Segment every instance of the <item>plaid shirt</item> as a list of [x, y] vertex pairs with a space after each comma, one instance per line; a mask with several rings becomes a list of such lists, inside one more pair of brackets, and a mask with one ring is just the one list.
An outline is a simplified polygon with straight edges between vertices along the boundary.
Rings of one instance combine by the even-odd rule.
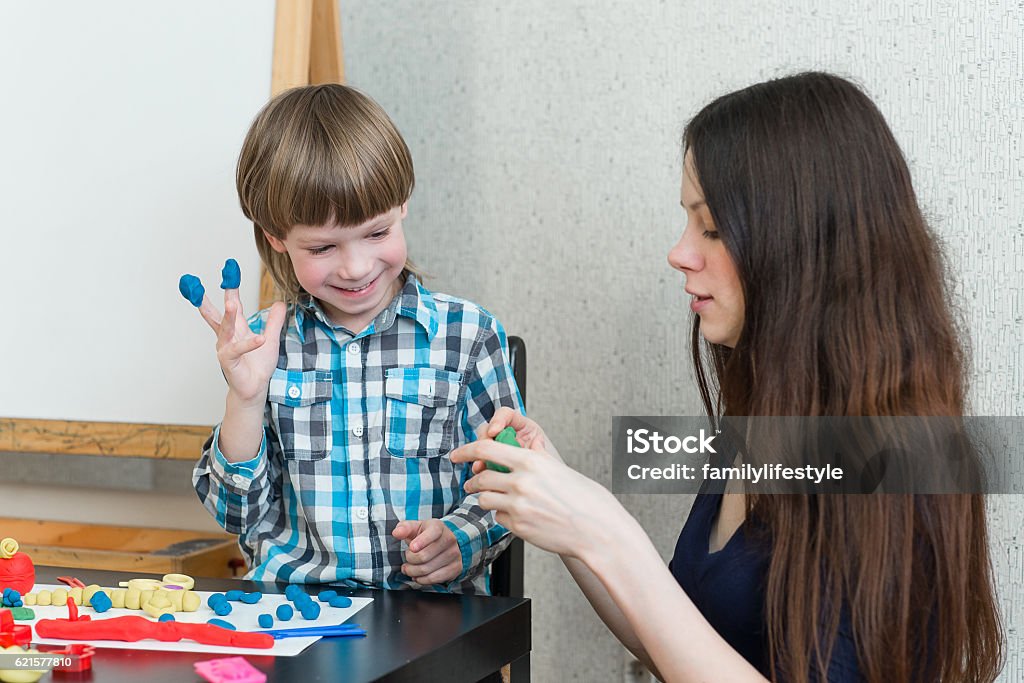
[[[471, 474], [471, 466], [455, 466], [447, 455], [452, 449], [475, 439], [475, 428], [489, 420], [500, 405], [523, 409], [510, 367], [505, 332], [493, 315], [469, 301], [428, 291], [411, 273], [400, 292], [361, 334], [355, 335], [331, 323], [312, 296], [289, 307], [281, 337], [279, 363], [270, 381], [260, 453], [248, 461], [230, 463], [218, 449], [219, 425], [214, 429], [195, 468], [192, 480], [201, 502], [227, 531], [239, 534], [239, 544], [251, 569], [245, 578], [300, 583], [342, 582], [351, 587], [421, 587], [400, 571], [405, 545], [390, 535], [399, 521], [440, 518], [455, 535], [462, 555], [462, 575], [439, 590], [486, 594], [489, 565], [508, 544], [508, 532], [461, 487]], [[248, 323], [255, 333], [263, 332], [268, 309], [255, 314]]]

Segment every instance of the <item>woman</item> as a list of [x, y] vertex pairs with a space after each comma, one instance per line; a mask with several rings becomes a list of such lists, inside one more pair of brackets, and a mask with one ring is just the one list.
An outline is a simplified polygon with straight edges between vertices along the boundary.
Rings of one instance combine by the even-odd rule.
[[[498, 511], [498, 521], [532, 544], [560, 555], [598, 613], [620, 641], [665, 680], [904, 681], [992, 681], [1001, 665], [1003, 642], [992, 582], [983, 498], [979, 495], [755, 495], [741, 490], [698, 496], [668, 568], [641, 528], [606, 489], [565, 466], [537, 423], [504, 409], [491, 420], [486, 437], [511, 423], [527, 451], [481, 439], [454, 452], [454, 461], [488, 460], [512, 468], [507, 475], [476, 464], [467, 491], [481, 492], [480, 505]], [[707, 105], [686, 127], [682, 203], [687, 215], [687, 228], [669, 255], [670, 265], [684, 273], [694, 312], [693, 358], [700, 391], [709, 416], [960, 416], [965, 408], [964, 358], [944, 295], [940, 256], [919, 209], [904, 158], [880, 112], [863, 92], [846, 80], [825, 73], [808, 73], [761, 83], [724, 96]]]

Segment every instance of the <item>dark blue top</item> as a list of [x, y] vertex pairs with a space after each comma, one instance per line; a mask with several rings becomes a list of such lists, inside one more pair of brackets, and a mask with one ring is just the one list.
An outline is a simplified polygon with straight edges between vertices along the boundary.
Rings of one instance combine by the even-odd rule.
[[[679, 537], [669, 568], [676, 580], [715, 630], [738, 652], [765, 676], [769, 677], [769, 655], [764, 614], [765, 586], [771, 548], [759, 533], [756, 520], [746, 520], [720, 551], [709, 553], [711, 531], [722, 501], [721, 493], [700, 493], [697, 497]], [[839, 628], [827, 679], [831, 683], [850, 683], [864, 680], [859, 670], [848, 612], [841, 613]], [[818, 679], [816, 667], [809, 677], [813, 681]]]

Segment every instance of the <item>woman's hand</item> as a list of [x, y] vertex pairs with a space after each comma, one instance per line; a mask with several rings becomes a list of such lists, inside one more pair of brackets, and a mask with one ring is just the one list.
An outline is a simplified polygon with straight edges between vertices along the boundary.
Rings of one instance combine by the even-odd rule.
[[[624, 521], [632, 519], [607, 489], [565, 465], [538, 425], [520, 415], [510, 416], [502, 409], [482, 434], [489, 438], [509, 424], [517, 429], [517, 440], [529, 441], [531, 448], [516, 448], [484, 438], [456, 449], [451, 455], [453, 462], [474, 462], [475, 476], [465, 483], [466, 493], [479, 493], [478, 502], [483, 508], [496, 511], [497, 522], [528, 542], [545, 550], [585, 561], [595, 553], [606, 552]], [[485, 460], [510, 468], [509, 474], [486, 469]]]

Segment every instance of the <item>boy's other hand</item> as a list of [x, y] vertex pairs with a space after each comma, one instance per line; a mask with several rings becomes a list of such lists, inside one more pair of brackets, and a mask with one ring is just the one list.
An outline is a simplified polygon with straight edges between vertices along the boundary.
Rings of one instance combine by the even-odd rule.
[[405, 554], [405, 561], [401, 571], [421, 585], [429, 585], [449, 582], [457, 578], [462, 572], [462, 563], [461, 552], [454, 534], [443, 521], [435, 518], [425, 520], [409, 520], [400, 522], [392, 532], [393, 538], [408, 541], [408, 549]]

